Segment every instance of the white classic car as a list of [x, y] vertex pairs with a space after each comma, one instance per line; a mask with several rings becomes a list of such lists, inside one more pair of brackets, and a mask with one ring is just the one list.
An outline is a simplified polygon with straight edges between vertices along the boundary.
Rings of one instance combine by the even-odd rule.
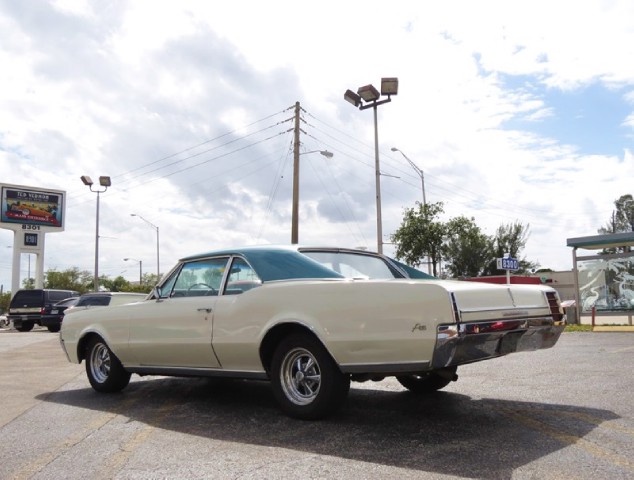
[[392, 375], [408, 390], [418, 393], [437, 391], [457, 379], [457, 366], [513, 353], [553, 347], [565, 326], [565, 317], [556, 291], [546, 286], [496, 285], [471, 282], [439, 280], [382, 255], [359, 250], [267, 246], [217, 251], [182, 259], [144, 301], [122, 306], [73, 312], [63, 319], [60, 341], [69, 361], [79, 363], [85, 359], [87, 376], [93, 388], [101, 392], [121, 391], [128, 383], [131, 375], [218, 376], [269, 380], [282, 410], [290, 416], [306, 419], [319, 419], [335, 411], [345, 401], [351, 381], [379, 380]]

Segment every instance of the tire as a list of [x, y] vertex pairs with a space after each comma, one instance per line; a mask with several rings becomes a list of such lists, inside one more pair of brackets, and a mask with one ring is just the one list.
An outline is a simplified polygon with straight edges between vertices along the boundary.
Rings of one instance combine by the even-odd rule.
[[441, 389], [448, 385], [451, 382], [457, 379], [456, 370], [457, 372], [457, 367], [450, 367], [443, 369], [442, 373], [434, 371], [418, 374], [399, 376], [396, 377], [399, 383], [410, 391], [419, 394], [431, 393]]
[[17, 326], [15, 327], [17, 331], [22, 332], [27, 332], [31, 331], [34, 327], [34, 326], [33, 322], [24, 322], [19, 326]]
[[323, 345], [315, 338], [305, 334], [293, 334], [282, 340], [275, 350], [272, 361], [271, 379], [274, 395], [284, 413], [295, 418], [307, 420], [313, 420], [322, 418], [331, 414], [342, 406], [347, 396], [350, 385], [350, 377], [342, 372]]
[[60, 325], [48, 325], [47, 328], [49, 332], [56, 333], [60, 331], [61, 327]]
[[85, 366], [88, 379], [93, 389], [99, 392], [108, 393], [119, 392], [127, 386], [130, 380], [131, 374], [125, 370], [119, 360], [113, 353], [103, 339], [94, 336], [88, 343], [85, 354]]

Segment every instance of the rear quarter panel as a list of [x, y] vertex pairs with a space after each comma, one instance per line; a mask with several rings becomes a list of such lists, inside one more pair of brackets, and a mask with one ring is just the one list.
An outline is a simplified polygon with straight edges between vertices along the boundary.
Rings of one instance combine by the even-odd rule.
[[449, 296], [445, 289], [431, 282], [406, 280], [383, 280], [371, 281], [342, 280], [338, 281], [309, 281], [273, 282], [239, 295], [225, 296], [218, 301], [214, 315], [213, 336], [214, 349], [224, 369], [261, 369], [258, 351], [260, 342], [268, 330], [281, 323], [298, 323], [310, 329], [317, 335], [339, 364], [354, 365], [430, 361], [436, 339], [436, 324], [454, 322]]

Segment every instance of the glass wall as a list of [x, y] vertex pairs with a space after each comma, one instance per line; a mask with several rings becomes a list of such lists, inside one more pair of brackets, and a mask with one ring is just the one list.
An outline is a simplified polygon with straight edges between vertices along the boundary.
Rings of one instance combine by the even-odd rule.
[[634, 311], [634, 253], [625, 255], [607, 255], [586, 260], [577, 261], [580, 301], [583, 312], [590, 312], [594, 306], [597, 311]]

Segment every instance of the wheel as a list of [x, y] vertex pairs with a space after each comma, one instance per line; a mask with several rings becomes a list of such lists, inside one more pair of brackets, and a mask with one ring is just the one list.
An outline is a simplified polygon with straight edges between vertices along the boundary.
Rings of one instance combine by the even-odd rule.
[[60, 331], [61, 327], [60, 325], [50, 325], [48, 326], [47, 327], [49, 332], [55, 333]]
[[399, 376], [396, 377], [399, 382], [403, 386], [414, 393], [430, 393], [441, 389], [448, 385], [452, 381], [457, 379], [456, 370], [457, 372], [457, 367], [449, 367], [440, 372], [434, 371], [418, 374]]
[[112, 352], [104, 341], [98, 337], [94, 337], [88, 343], [85, 356], [87, 376], [92, 387], [97, 391], [106, 393], [119, 392], [128, 385], [131, 374], [125, 370], [119, 360]]
[[20, 325], [15, 327], [17, 331], [22, 332], [26, 332], [31, 331], [34, 327], [34, 326], [33, 322], [24, 322]]
[[347, 396], [350, 385], [350, 377], [341, 372], [338, 366], [327, 351], [318, 340], [313, 337], [303, 334], [294, 334], [283, 339], [277, 347], [273, 355], [271, 373], [273, 392], [282, 410], [288, 415], [296, 418], [310, 420], [325, 417], [341, 407]]

